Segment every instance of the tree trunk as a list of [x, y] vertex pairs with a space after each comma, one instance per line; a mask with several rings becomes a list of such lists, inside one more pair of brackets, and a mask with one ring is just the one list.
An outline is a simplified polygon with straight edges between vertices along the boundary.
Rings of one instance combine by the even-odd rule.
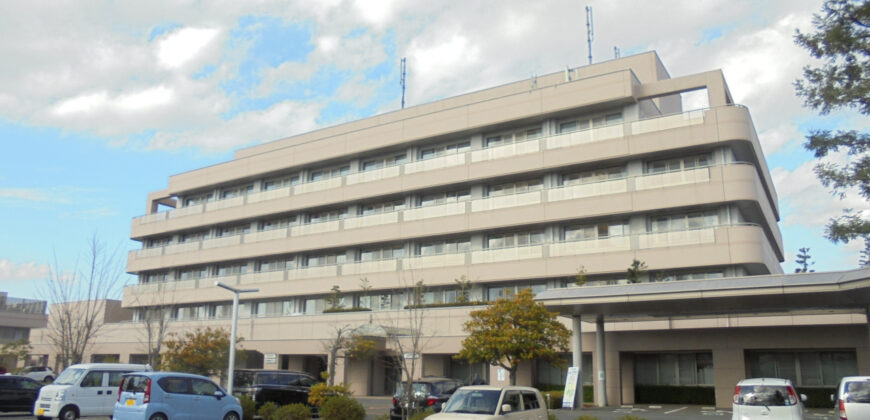
[[516, 378], [517, 366], [510, 366], [512, 367], [508, 370], [510, 381], [510, 385], [516, 385]]

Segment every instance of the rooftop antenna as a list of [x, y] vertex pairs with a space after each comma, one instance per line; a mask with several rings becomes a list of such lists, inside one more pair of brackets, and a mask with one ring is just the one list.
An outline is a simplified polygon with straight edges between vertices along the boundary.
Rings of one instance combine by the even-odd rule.
[[404, 109], [405, 103], [406, 78], [406, 59], [407, 58], [403, 57], [400, 62], [400, 85], [402, 90], [401, 105], [402, 109]]
[[619, 57], [620, 59], [621, 52], [620, 48], [616, 46], [613, 47], [614, 51], [614, 58], [618, 59]]
[[592, 42], [594, 39], [594, 32], [593, 21], [592, 6], [586, 6], [586, 20], [587, 30], [588, 54], [589, 52], [588, 58], [589, 64], [592, 64]]

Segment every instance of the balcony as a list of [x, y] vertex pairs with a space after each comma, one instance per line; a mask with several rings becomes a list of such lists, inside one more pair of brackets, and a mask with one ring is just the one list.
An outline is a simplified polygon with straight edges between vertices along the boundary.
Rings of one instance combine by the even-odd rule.
[[369, 171], [350, 174], [345, 176], [310, 182], [288, 187], [190, 206], [134, 218], [133, 225], [150, 224], [207, 212], [332, 189], [336, 189], [345, 186], [367, 183], [407, 175], [476, 163], [492, 161], [545, 151], [593, 143], [656, 131], [661, 131], [705, 123], [708, 112], [726, 108], [735, 108], [730, 106], [709, 110], [699, 110], [594, 128], [562, 134], [558, 134], [496, 147], [437, 157]]

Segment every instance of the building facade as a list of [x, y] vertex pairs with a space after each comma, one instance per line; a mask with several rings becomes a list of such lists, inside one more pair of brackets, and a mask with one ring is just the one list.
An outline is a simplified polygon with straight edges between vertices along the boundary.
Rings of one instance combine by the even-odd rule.
[[[171, 307], [170, 328], [179, 332], [202, 326], [229, 326], [231, 295], [214, 282], [259, 290], [242, 296], [239, 333], [255, 367], [318, 371], [325, 370], [324, 342], [346, 325], [375, 337], [408, 328], [409, 310], [424, 310], [426, 343], [417, 354], [401, 354], [384, 338], [373, 359], [340, 361], [337, 375], [360, 395], [389, 395], [398, 376], [395, 357], [420, 358], [420, 374], [487, 379], [490, 383], [508, 382], [498, 368], [465, 365], [451, 357], [458, 352], [470, 310], [528, 286], [536, 293], [563, 288], [592, 289], [628, 283], [625, 270], [635, 261], [643, 264], [636, 282], [709, 281], [726, 278], [780, 274], [783, 251], [776, 194], [748, 109], [734, 103], [720, 70], [672, 78], [654, 51], [524, 80], [323, 129], [237, 151], [232, 161], [171, 176], [167, 188], [147, 195], [146, 214], [132, 221], [131, 238], [142, 246], [129, 254], [127, 268], [139, 281], [124, 290], [123, 307], [133, 310], [133, 320], [107, 332], [103, 340], [123, 361], [138, 360], [145, 351], [131, 328], [155, 307]], [[703, 345], [652, 345], [638, 360], [636, 374], [615, 366], [611, 402], [634, 403], [634, 394], [617, 391], [620, 375], [639, 375], [641, 384], [714, 387], [715, 362]], [[670, 335], [714, 334], [724, 318], [715, 316], [692, 324], [609, 322], [606, 328], [627, 336], [634, 352], [638, 342], [668, 343]], [[535, 362], [520, 368], [519, 383], [557, 386], [564, 381], [564, 369]], [[407, 309], [417, 283], [425, 285], [416, 309]], [[583, 364], [592, 365], [594, 347], [584, 346]], [[774, 326], [783, 319], [766, 319], [755, 327]], [[848, 329], [858, 322], [854, 317], [841, 322]], [[595, 331], [595, 319], [583, 331]]]
[[[0, 345], [19, 342], [23, 340], [31, 341], [31, 330], [46, 327], [46, 302], [37, 300], [11, 297], [5, 292], [0, 292]], [[42, 360], [18, 360], [10, 355], [0, 355], [0, 366], [12, 371], [16, 366], [31, 362], [35, 364]]]

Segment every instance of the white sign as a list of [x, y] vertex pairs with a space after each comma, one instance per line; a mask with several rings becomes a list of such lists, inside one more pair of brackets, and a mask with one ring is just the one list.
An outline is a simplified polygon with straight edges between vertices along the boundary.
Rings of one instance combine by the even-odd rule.
[[580, 367], [574, 366], [568, 368], [566, 378], [565, 388], [563, 393], [562, 408], [574, 409], [574, 402], [576, 398], [578, 379], [580, 375]]
[[403, 355], [404, 359], [418, 359], [420, 358], [420, 354], [418, 353], [404, 353]]
[[264, 364], [273, 364], [277, 363], [277, 354], [275, 353], [266, 353], [264, 356]]
[[505, 369], [501, 368], [500, 367], [497, 371], [497, 380], [500, 381], [505, 381], [506, 379], [506, 373]]

